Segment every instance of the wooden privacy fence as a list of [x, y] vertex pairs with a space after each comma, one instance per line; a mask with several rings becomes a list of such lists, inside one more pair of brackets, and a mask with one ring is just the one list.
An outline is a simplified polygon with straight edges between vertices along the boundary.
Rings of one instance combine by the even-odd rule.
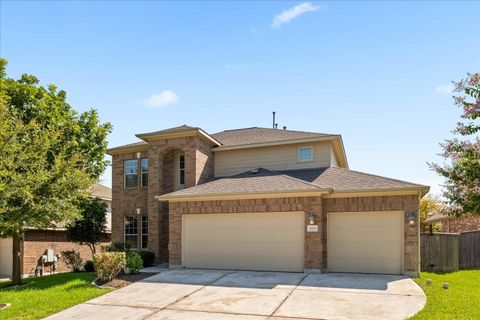
[[461, 233], [459, 239], [459, 269], [471, 269], [480, 268], [480, 231], [476, 231], [474, 232], [469, 232]]
[[460, 269], [469, 269], [480, 268], [480, 231], [457, 234], [459, 233], [436, 233], [432, 234], [426, 233], [421, 233], [421, 271], [444, 272], [451, 272]]
[[421, 271], [444, 272], [451, 272], [459, 269], [459, 234], [445, 233], [436, 233], [432, 234], [424, 233], [421, 236]]

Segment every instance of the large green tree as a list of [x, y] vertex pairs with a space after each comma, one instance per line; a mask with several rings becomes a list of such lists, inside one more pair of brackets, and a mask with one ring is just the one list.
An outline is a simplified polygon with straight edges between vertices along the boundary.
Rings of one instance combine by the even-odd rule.
[[458, 122], [454, 133], [456, 137], [446, 141], [441, 145], [443, 149], [443, 155], [447, 163], [441, 165], [435, 164], [429, 164], [436, 172], [445, 178], [444, 195], [450, 205], [447, 208], [449, 214], [456, 215], [460, 215], [468, 213], [480, 214], [480, 140], [479, 136], [480, 130], [480, 73], [468, 74], [467, 78], [455, 84], [455, 90], [458, 94], [453, 97], [456, 105], [462, 108], [463, 112], [462, 119], [464, 121]]
[[13, 236], [13, 269], [12, 280], [15, 285], [21, 283], [21, 262], [20, 246], [25, 230], [29, 228], [45, 228], [54, 227], [57, 223], [71, 221], [80, 216], [79, 204], [81, 200], [87, 196], [86, 190], [97, 180], [108, 164], [104, 157], [107, 145], [106, 138], [111, 129], [110, 123], [101, 124], [96, 111], [92, 110], [79, 114], [66, 102], [66, 92], [51, 85], [46, 88], [40, 85], [38, 79], [33, 76], [24, 74], [18, 81], [6, 76], [6, 60], [0, 58], [0, 236]]

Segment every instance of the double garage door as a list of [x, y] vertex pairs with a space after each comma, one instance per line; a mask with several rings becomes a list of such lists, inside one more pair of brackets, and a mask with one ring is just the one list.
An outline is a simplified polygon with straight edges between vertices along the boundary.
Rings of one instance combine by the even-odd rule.
[[283, 213], [252, 213], [230, 214], [201, 214], [183, 215], [182, 238], [182, 257], [183, 265], [188, 268], [209, 268], [251, 270], [284, 271], [292, 271], [303, 272], [304, 248], [304, 234], [305, 214], [301, 212], [287, 212]]
[[[282, 213], [246, 213], [224, 214], [197, 214], [183, 215], [182, 228], [182, 257], [183, 265], [188, 268], [209, 268], [249, 270], [285, 271], [304, 272], [305, 212], [284, 212]], [[403, 257], [403, 212], [368, 212], [329, 213], [327, 226], [328, 268], [329, 272], [347, 272], [401, 274]]]

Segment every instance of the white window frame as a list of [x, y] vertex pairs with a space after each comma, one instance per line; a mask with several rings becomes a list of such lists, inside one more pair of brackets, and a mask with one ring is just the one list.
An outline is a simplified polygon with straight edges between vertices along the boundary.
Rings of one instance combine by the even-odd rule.
[[[308, 162], [313, 161], [314, 157], [314, 150], [312, 146], [306, 146], [304, 147], [300, 147], [298, 148], [297, 157], [298, 161], [304, 162]], [[311, 151], [311, 155], [310, 159], [301, 159], [301, 151], [304, 149], [310, 149]]]
[[[180, 187], [184, 187], [185, 183], [185, 154], [183, 153], [178, 155], [178, 183]], [[183, 155], [183, 168], [181, 168], [181, 160], [180, 160]], [[183, 173], [183, 184], [181, 183], [182, 171]]]
[[[139, 216], [135, 215], [126, 215], [128, 216], [124, 216], [124, 224], [123, 228], [124, 238], [124, 243], [128, 242], [127, 241], [127, 236], [136, 236], [137, 241], [136, 242], [136, 247], [133, 247], [132, 245], [131, 249], [138, 249], [139, 245], [139, 223], [138, 225], [139, 220]], [[126, 232], [126, 228], [127, 220], [129, 217], [136, 218], [136, 226], [137, 230], [136, 234], [131, 233], [127, 234]], [[141, 244], [140, 245], [141, 247]]]
[[[126, 159], [128, 160], [124, 160], [123, 167], [124, 188], [127, 189], [134, 189], [138, 188], [138, 170], [139, 172], [138, 167], [139, 163], [138, 159]], [[136, 161], [137, 167], [137, 172], [135, 173], [127, 173], [126, 168], [126, 163], [129, 161]], [[132, 187], [132, 186], [127, 187], [127, 183], [126, 183], [128, 174], [132, 176], [135, 175], [137, 176], [137, 181], [136, 185]]]

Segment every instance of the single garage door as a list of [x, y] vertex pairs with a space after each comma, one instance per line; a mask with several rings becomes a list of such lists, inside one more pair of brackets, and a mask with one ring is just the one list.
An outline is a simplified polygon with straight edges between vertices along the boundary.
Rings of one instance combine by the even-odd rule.
[[360, 212], [328, 213], [328, 220], [327, 241], [328, 251], [328, 268], [330, 272], [352, 272], [367, 273], [402, 274], [403, 256], [403, 212], [388, 212]]
[[284, 212], [282, 213], [199, 214], [183, 215], [182, 238], [182, 259], [184, 267], [193, 268], [211, 268], [245, 270], [290, 271], [303, 272], [304, 240], [304, 212]]

